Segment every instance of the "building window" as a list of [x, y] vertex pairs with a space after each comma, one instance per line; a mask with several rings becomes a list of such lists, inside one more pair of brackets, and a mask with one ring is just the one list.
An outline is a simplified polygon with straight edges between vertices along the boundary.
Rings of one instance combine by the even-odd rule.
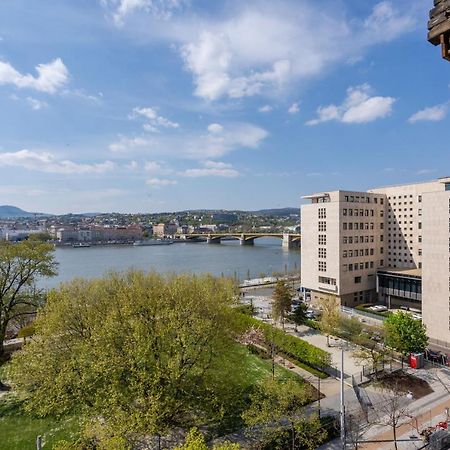
[[319, 283], [321, 283], [336, 286], [336, 279], [332, 278], [319, 276], [318, 279]]
[[320, 234], [319, 236], [318, 234], [318, 244], [321, 245], [326, 245], [326, 235], [324, 235]]
[[318, 215], [319, 219], [325, 219], [326, 217], [326, 208], [319, 208], [318, 211]]
[[326, 267], [326, 262], [322, 261], [319, 261], [318, 264], [318, 270], [322, 272], [325, 272], [327, 270]]
[[356, 276], [358, 277], [354, 277], [354, 283], [357, 284], [361, 283], [362, 279], [362, 277], [360, 276]]
[[318, 257], [321, 258], [326, 258], [326, 248], [319, 248], [318, 251]]
[[324, 221], [320, 221], [319, 220], [318, 225], [319, 232], [326, 232], [326, 222]]

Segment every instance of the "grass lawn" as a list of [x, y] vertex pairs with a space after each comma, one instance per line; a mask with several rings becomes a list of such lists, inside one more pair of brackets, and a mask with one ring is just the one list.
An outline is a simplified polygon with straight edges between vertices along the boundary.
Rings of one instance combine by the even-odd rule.
[[59, 421], [53, 418], [48, 418], [42, 419], [34, 417], [22, 410], [20, 402], [15, 398], [14, 394], [7, 393], [0, 396], [0, 446], [1, 450], [32, 450], [36, 449], [36, 439], [39, 434], [43, 437], [44, 449], [51, 449], [53, 444], [58, 441], [64, 439], [69, 439], [78, 429], [78, 418], [63, 419]]
[[[247, 373], [250, 375], [251, 381], [251, 385], [262, 381], [272, 376], [272, 361], [269, 359], [263, 359], [257, 355], [253, 354], [243, 345], [236, 345], [235, 350], [236, 354], [246, 362]], [[278, 379], [294, 379], [302, 382], [303, 380], [296, 374], [278, 365], [275, 365], [275, 377]]]

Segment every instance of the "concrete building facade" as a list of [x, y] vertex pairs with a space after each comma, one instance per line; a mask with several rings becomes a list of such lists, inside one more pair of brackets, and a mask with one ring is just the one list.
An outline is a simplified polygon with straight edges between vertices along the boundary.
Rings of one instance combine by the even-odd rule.
[[450, 345], [450, 178], [442, 178], [431, 182], [372, 189], [366, 192], [335, 191], [304, 196], [311, 203], [302, 206], [302, 286], [311, 291], [311, 299], [316, 300], [331, 296], [342, 305], [349, 306], [378, 301], [390, 307], [402, 306], [421, 311], [431, 339]]
[[311, 200], [311, 204], [302, 206], [302, 285], [311, 291], [313, 300], [319, 300], [326, 297], [336, 297], [343, 306], [354, 306], [359, 303], [375, 301], [376, 297], [376, 269], [384, 264], [384, 223], [385, 201], [383, 195], [360, 192], [334, 191], [334, 192], [315, 194], [304, 198]]

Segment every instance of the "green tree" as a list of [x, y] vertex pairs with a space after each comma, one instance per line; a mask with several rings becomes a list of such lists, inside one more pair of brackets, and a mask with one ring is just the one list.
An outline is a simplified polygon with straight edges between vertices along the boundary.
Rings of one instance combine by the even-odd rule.
[[296, 425], [299, 418], [302, 414], [302, 407], [312, 398], [312, 392], [308, 385], [292, 380], [280, 380], [268, 379], [259, 386], [251, 396], [251, 404], [248, 410], [244, 412], [243, 417], [248, 426], [253, 426], [257, 425], [263, 427], [264, 439], [271, 439], [271, 436], [279, 434], [280, 430], [284, 430], [286, 428], [282, 421], [289, 422], [291, 448], [295, 449], [298, 438], [296, 430]]
[[338, 323], [339, 335], [344, 339], [351, 341], [357, 341], [362, 332], [362, 326], [361, 322], [357, 319], [353, 317], [350, 318], [340, 314]]
[[339, 328], [340, 322], [341, 317], [337, 300], [333, 297], [325, 297], [319, 301], [319, 307], [321, 311], [321, 315], [319, 321], [319, 327], [322, 332], [327, 335], [327, 346], [331, 346], [329, 340], [330, 335], [336, 335], [336, 330], [340, 329]]
[[243, 372], [242, 362], [231, 349], [234, 344], [232, 322], [234, 315], [235, 289], [231, 281], [205, 276], [164, 276], [137, 272], [123, 274], [112, 274], [100, 280], [75, 280], [49, 293], [46, 304], [39, 312], [35, 322], [36, 332], [34, 339], [12, 358], [10, 377], [15, 387], [26, 399], [26, 408], [40, 415], [63, 414], [77, 410], [93, 420], [100, 417], [106, 429], [105, 435], [130, 439], [141, 434], [161, 435], [174, 427], [188, 428], [214, 421], [218, 422], [233, 413], [244, 397], [241, 380]]
[[370, 365], [375, 376], [376, 376], [381, 365], [390, 361], [392, 357], [392, 351], [387, 347], [381, 345], [372, 339], [370, 335], [361, 333], [354, 342], [358, 344], [358, 348], [353, 352], [353, 356], [362, 364]]
[[41, 277], [51, 277], [56, 275], [56, 264], [52, 245], [32, 240], [13, 244], [8, 242], [0, 242], [0, 359], [4, 353], [4, 342], [7, 329], [12, 321], [17, 321], [24, 316], [29, 316], [35, 313], [37, 308], [43, 303], [43, 292], [36, 287], [36, 280]]
[[[204, 435], [196, 428], [192, 428], [188, 434], [186, 438], [185, 443], [180, 447], [176, 447], [175, 450], [208, 450], [208, 447], [205, 441]], [[227, 443], [217, 444], [213, 446], [213, 450], [238, 450], [241, 448], [239, 444]]]
[[47, 242], [52, 240], [52, 236], [47, 232], [43, 231], [43, 232], [34, 233], [29, 235], [28, 240], [31, 241], [36, 241]]
[[296, 421], [295, 427], [296, 437], [296, 442], [299, 448], [303, 450], [314, 450], [318, 448], [326, 439], [328, 434], [318, 417], [314, 415], [308, 418], [302, 417]]
[[272, 309], [272, 314], [274, 319], [281, 322], [284, 330], [284, 323], [286, 315], [291, 311], [292, 305], [292, 298], [293, 296], [292, 291], [288, 285], [283, 281], [279, 280], [276, 284], [273, 294]]
[[386, 345], [396, 350], [404, 356], [406, 356], [411, 353], [422, 352], [424, 351], [428, 344], [428, 338], [426, 334], [426, 326], [420, 321], [413, 318], [411, 314], [407, 312], [400, 311], [391, 315], [383, 322], [385, 341]]
[[308, 306], [304, 303], [300, 303], [295, 309], [291, 315], [289, 316], [292, 321], [298, 325], [301, 325], [305, 323], [307, 319], [307, 315], [306, 317]]

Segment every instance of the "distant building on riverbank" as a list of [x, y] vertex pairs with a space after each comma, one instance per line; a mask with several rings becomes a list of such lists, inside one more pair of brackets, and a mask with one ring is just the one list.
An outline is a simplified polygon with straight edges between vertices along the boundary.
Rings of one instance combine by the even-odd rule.
[[174, 222], [170, 222], [168, 223], [162, 223], [154, 225], [153, 226], [153, 234], [158, 237], [172, 236], [176, 234], [178, 230], [178, 223]]
[[304, 197], [312, 202], [302, 206], [302, 286], [311, 290], [311, 296], [315, 301], [329, 296], [347, 306], [379, 301], [391, 307], [404, 307], [421, 310], [429, 335], [435, 342], [450, 343], [450, 178], [442, 178], [431, 182], [372, 189], [366, 192], [337, 191], [318, 193]]
[[97, 243], [118, 242], [116, 243], [132, 242], [143, 239], [143, 230], [141, 226], [134, 225], [123, 227], [107, 227], [93, 226], [76, 228], [78, 227], [68, 227], [54, 228], [50, 230], [51, 235], [60, 243], [77, 243], [81, 242], [92, 243]]

